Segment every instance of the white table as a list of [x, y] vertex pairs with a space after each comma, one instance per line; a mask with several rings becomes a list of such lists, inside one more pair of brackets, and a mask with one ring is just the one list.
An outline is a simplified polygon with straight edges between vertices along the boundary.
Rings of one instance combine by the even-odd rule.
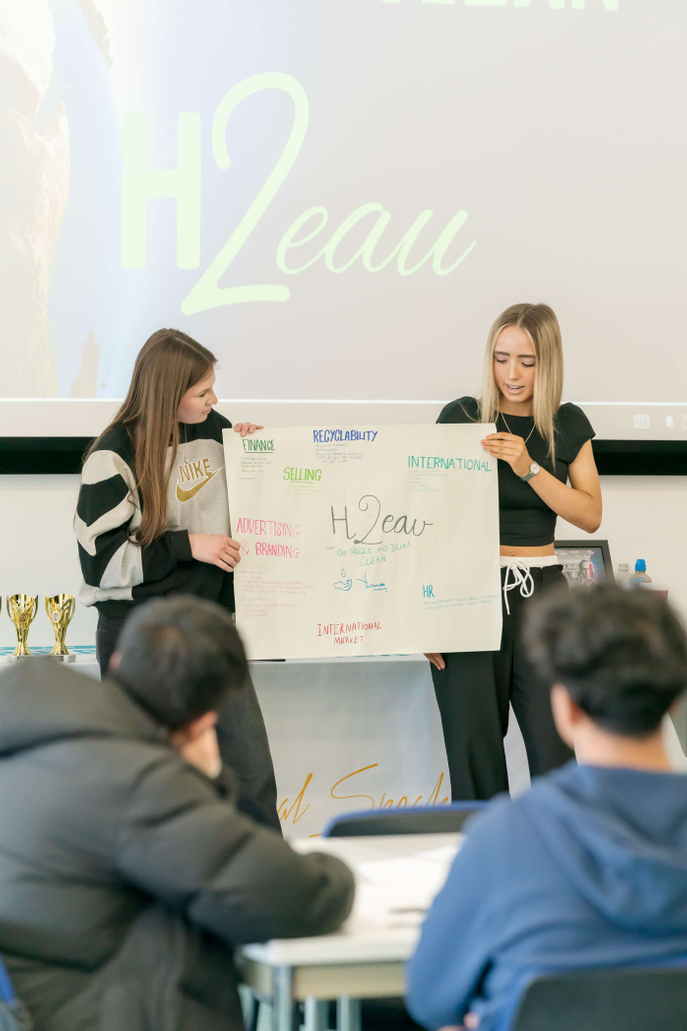
[[[360, 1031], [360, 999], [403, 996], [405, 989], [404, 967], [417, 942], [422, 915], [443, 882], [462, 838], [459, 834], [422, 834], [294, 841], [297, 851], [324, 851], [342, 858], [356, 874], [356, 898], [351, 915], [338, 933], [319, 937], [279, 940], [241, 947], [236, 956], [243, 970], [243, 980], [258, 998], [269, 1000], [274, 1006], [274, 1031], [291, 1031], [294, 1002], [305, 1002], [305, 1031], [325, 1031], [328, 1001], [338, 1000], [338, 1031]], [[370, 872], [374, 864], [394, 859], [412, 861], [414, 876], [408, 878], [408, 869], [400, 869], [397, 886], [385, 877], [392, 868], [385, 864], [374, 877]]]

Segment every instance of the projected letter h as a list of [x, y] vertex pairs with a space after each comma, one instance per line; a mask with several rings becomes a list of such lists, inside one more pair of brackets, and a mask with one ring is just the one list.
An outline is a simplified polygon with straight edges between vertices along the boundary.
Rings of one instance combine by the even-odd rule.
[[147, 123], [145, 112], [126, 112], [123, 117], [122, 135], [123, 166], [121, 220], [121, 261], [124, 268], [144, 268], [146, 263], [146, 206], [148, 198], [163, 197], [175, 197], [177, 206], [177, 267], [186, 269], [197, 268], [200, 262], [201, 139], [201, 116], [197, 113], [180, 113], [178, 117], [178, 161], [176, 169], [148, 169], [147, 164]]

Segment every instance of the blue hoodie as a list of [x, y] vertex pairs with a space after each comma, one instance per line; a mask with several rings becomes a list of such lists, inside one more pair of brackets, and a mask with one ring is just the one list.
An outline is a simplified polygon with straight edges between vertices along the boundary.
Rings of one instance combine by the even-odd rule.
[[687, 955], [687, 776], [620, 768], [578, 766], [573, 762], [533, 783], [531, 790], [516, 800], [501, 797], [469, 824], [468, 837], [424, 923], [420, 943], [408, 969], [408, 1008], [417, 1021], [430, 1028], [459, 1024], [470, 1009], [481, 1016], [480, 1031], [493, 1031], [508, 993], [522, 972], [531, 967], [562, 970], [587, 966], [619, 965]]

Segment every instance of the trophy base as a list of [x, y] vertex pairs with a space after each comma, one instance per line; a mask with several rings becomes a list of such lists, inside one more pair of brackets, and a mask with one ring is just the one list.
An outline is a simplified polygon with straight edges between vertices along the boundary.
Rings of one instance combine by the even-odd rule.
[[32, 653], [25, 655], [16, 655], [12, 654], [5, 657], [5, 662], [16, 662], [24, 660], [29, 658], [33, 658], [40, 657]]
[[77, 659], [75, 653], [69, 653], [65, 654], [60, 654], [56, 655], [51, 653], [50, 657], [58, 661], [65, 662], [73, 662]]

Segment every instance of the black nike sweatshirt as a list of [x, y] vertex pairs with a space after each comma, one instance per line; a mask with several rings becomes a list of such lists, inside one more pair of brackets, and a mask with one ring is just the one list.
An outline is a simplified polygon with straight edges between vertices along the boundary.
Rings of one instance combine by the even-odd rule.
[[222, 433], [232, 423], [213, 410], [202, 424], [180, 424], [180, 443], [169, 481], [168, 506], [168, 530], [152, 544], [143, 548], [134, 542], [134, 534], [141, 521], [141, 500], [134, 473], [133, 443], [125, 426], [112, 426], [84, 465], [74, 525], [84, 583], [79, 594], [80, 602], [110, 616], [125, 616], [136, 603], [171, 593], [190, 593], [212, 600], [233, 612], [233, 575], [215, 566], [192, 559], [188, 533], [230, 535], [230, 528]]

